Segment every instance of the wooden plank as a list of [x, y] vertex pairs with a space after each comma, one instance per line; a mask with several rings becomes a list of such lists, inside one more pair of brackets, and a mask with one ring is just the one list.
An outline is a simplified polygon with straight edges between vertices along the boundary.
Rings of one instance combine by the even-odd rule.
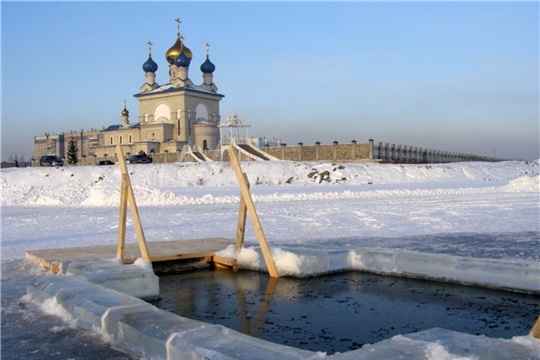
[[[154, 262], [183, 259], [201, 258], [214, 256], [216, 252], [224, 249], [234, 243], [234, 239], [222, 238], [208, 238], [204, 239], [180, 240], [153, 242], [148, 243], [148, 247], [153, 255], [150, 260]], [[105, 245], [101, 246], [84, 247], [25, 251], [26, 258], [40, 263], [52, 270], [57, 271], [61, 262], [66, 261], [77, 261], [107, 259], [112, 259], [115, 255], [116, 245]], [[133, 263], [137, 258], [141, 257], [138, 245], [137, 243], [128, 243], [125, 247], [124, 263]]]
[[230, 148], [228, 150], [231, 162], [241, 189], [242, 194], [245, 200], [247, 209], [248, 209], [252, 223], [264, 257], [269, 273], [270, 277], [279, 277], [276, 268], [266, 241], [266, 238], [259, 219], [247, 184], [245, 180], [239, 163], [234, 150]]
[[230, 259], [224, 258], [220, 256], [215, 255], [213, 256], [212, 257], [212, 262], [216, 264], [222, 265], [226, 267], [235, 267], [236, 265], [236, 259]]
[[58, 263], [52, 263], [45, 260], [39, 257], [25, 251], [25, 258], [41, 264], [46, 268], [55, 272], [58, 272], [60, 264]]
[[121, 144], [118, 144], [116, 148], [117, 156], [123, 178], [127, 180], [128, 191], [127, 192], [128, 201], [131, 212], [135, 230], [137, 237], [141, 254], [144, 260], [151, 264], [151, 261], [142, 226], [132, 187], [127, 169]]
[[120, 205], [119, 223], [118, 232], [117, 254], [117, 258], [124, 260], [125, 250], [126, 229], [127, 211], [127, 200], [128, 182], [127, 175], [122, 174]]
[[540, 316], [539, 316], [529, 334], [538, 339], [540, 339]]
[[[245, 229], [247, 214], [247, 208], [245, 200], [243, 195], [241, 192], [240, 199], [240, 204], [238, 220], [237, 229], [236, 242], [235, 249], [236, 253], [240, 252], [244, 242], [245, 234]], [[242, 173], [244, 179], [249, 189], [249, 182], [245, 173]]]

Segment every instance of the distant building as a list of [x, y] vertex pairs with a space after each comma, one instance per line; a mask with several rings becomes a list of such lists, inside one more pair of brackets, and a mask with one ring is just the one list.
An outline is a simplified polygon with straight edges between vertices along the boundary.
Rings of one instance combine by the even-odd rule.
[[65, 144], [64, 148], [67, 150], [69, 142], [74, 141], [77, 148], [78, 158], [82, 158], [95, 155], [95, 148], [102, 144], [102, 135], [101, 131], [95, 130], [90, 131], [72, 132], [68, 134], [64, 134]]
[[73, 140], [78, 150], [78, 157], [81, 158], [87, 157], [95, 155], [95, 148], [102, 145], [102, 135], [101, 131], [91, 129], [93, 130], [87, 131], [64, 133], [57, 135], [46, 134], [41, 136], [34, 136], [34, 159], [38, 160], [41, 156], [48, 155], [55, 155], [65, 159], [66, 153], [68, 147], [69, 141]]
[[198, 145], [203, 149], [215, 150], [219, 144], [219, 128], [220, 118], [219, 103], [224, 95], [217, 93], [217, 87], [213, 82], [213, 74], [216, 66], [209, 60], [209, 43], [206, 44], [206, 60], [200, 65], [203, 81], [201, 85], [195, 85], [189, 77], [189, 69], [192, 57], [192, 51], [184, 45], [183, 37], [180, 33], [180, 22], [177, 18], [178, 25], [176, 43], [164, 54], [169, 68], [169, 82], [163, 85], [156, 84], [156, 73], [158, 66], [152, 58], [151, 49], [152, 42], [148, 42], [149, 55], [147, 60], [143, 63], [142, 68], [145, 73], [145, 81], [140, 88], [140, 92], [133, 96], [139, 100], [140, 107], [138, 123], [129, 124], [129, 113], [125, 106], [121, 114], [121, 123], [109, 126], [102, 132], [103, 140], [102, 144], [95, 148], [95, 155], [100, 156], [114, 153], [117, 144], [123, 144], [124, 153], [137, 153], [141, 152], [150, 153], [176, 152], [181, 150], [184, 145]]
[[60, 157], [65, 157], [65, 148], [66, 150], [65, 142], [63, 134], [57, 135], [51, 135], [46, 133], [45, 135], [39, 136], [34, 136], [34, 157], [37, 161], [42, 155], [56, 155]]
[[140, 105], [138, 123], [129, 123], [129, 112], [124, 104], [120, 123], [111, 125], [100, 131], [94, 131], [56, 135], [35, 136], [34, 141], [34, 153], [36, 160], [43, 155], [66, 156], [67, 143], [71, 140], [76, 141], [80, 157], [91, 156], [101, 156], [114, 154], [117, 143], [122, 145], [125, 153], [135, 154], [140, 152], [151, 153], [176, 152], [181, 150], [184, 145], [198, 145], [203, 149], [213, 150], [219, 147], [220, 136], [218, 126], [220, 122], [219, 102], [225, 96], [217, 92], [218, 88], [213, 82], [213, 74], [216, 68], [209, 58], [209, 44], [206, 42], [206, 60], [199, 66], [203, 77], [201, 85], [195, 85], [189, 77], [189, 69], [192, 58], [192, 51], [184, 45], [184, 39], [180, 32], [180, 22], [177, 18], [177, 40], [165, 54], [169, 69], [169, 82], [160, 86], [156, 81], [157, 64], [152, 58], [151, 50], [152, 42], [148, 42], [148, 59], [143, 63], [142, 68], [145, 74], [145, 79], [139, 93], [134, 95]]
[[[184, 43], [184, 39], [180, 32], [180, 20], [176, 19], [178, 24], [175, 44], [164, 53], [168, 66], [169, 79], [167, 83], [160, 85], [156, 82], [157, 63], [152, 58], [152, 42], [148, 42], [148, 59], [141, 65], [144, 72], [144, 82], [135, 97], [139, 102], [139, 111], [138, 122], [130, 123], [128, 110], [125, 103], [118, 123], [110, 125], [102, 130], [97, 130], [63, 133], [59, 135], [34, 136], [34, 155], [36, 160], [45, 155], [56, 155], [65, 159], [69, 142], [74, 141], [77, 147], [79, 158], [94, 156], [101, 157], [116, 154], [116, 145], [121, 144], [125, 154], [178, 152], [186, 145], [192, 146], [197, 145], [204, 150], [215, 150], [221, 146], [230, 144], [230, 138], [234, 137], [239, 144], [250, 144], [261, 148], [266, 145], [278, 146], [282, 143], [281, 139], [248, 136], [247, 128], [251, 126], [244, 123], [235, 112], [220, 126], [221, 118], [219, 104], [224, 95], [217, 93], [218, 89], [213, 80], [213, 74], [216, 68], [209, 58], [209, 46], [206, 42], [206, 60], [199, 66], [202, 76], [202, 83], [196, 86], [189, 76], [189, 70], [192, 58], [192, 52]], [[239, 136], [238, 127], [245, 127], [245, 136]], [[228, 133], [219, 133], [225, 127], [229, 127]], [[231, 132], [234, 127], [235, 133]]]

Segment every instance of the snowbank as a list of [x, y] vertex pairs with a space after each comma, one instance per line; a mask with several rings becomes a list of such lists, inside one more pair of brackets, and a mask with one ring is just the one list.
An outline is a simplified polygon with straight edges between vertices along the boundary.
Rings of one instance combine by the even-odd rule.
[[[505, 187], [503, 191], [512, 192], [538, 190], [538, 176], [540, 169], [537, 162], [472, 163], [395, 165], [387, 164], [337, 164], [282, 161], [242, 162], [242, 167], [251, 183], [255, 201], [263, 202], [282, 201], [296, 201], [345, 198], [380, 197], [418, 195], [436, 195], [448, 192], [465, 192], [490, 191], [489, 187]], [[89, 167], [62, 167], [16, 168], [2, 169], [2, 205], [49, 206], [118, 206], [120, 186], [120, 172], [118, 166], [93, 166]], [[222, 188], [238, 187], [231, 163], [212, 162], [200, 164], [180, 163], [168, 164], [128, 165], [138, 205], [172, 205], [237, 203], [238, 194], [231, 194]], [[279, 193], [269, 193], [259, 188], [280, 188]]]

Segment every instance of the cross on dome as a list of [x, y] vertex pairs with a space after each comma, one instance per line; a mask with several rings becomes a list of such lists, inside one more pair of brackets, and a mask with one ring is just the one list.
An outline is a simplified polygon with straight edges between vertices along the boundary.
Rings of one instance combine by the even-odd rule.
[[210, 45], [207, 41], [205, 45], [206, 47], [206, 56], [208, 59], [209, 55], [209, 49]]
[[177, 23], [177, 36], [180, 37], [180, 26], [181, 22], [179, 18], [176, 18], [175, 20]]
[[147, 44], [148, 44], [149, 58], [151, 55], [151, 46], [153, 45], [151, 41], [148, 41]]

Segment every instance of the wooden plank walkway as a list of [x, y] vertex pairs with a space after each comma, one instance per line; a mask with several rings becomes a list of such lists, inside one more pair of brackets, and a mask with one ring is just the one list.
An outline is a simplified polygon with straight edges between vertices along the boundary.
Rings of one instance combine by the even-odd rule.
[[[221, 238], [204, 238], [206, 239], [179, 240], [152, 242], [147, 243], [150, 256], [152, 262], [156, 262], [185, 259], [190, 259], [210, 257], [214, 257], [215, 253], [235, 243], [235, 239]], [[117, 244], [100, 246], [38, 250], [29, 250], [25, 251], [26, 258], [40, 263], [49, 269], [54, 271], [58, 271], [61, 263], [67, 261], [80, 261], [89, 260], [112, 259], [116, 258]], [[125, 247], [125, 254], [124, 263], [129, 264], [135, 262], [136, 259], [141, 257], [138, 243], [128, 243]]]

